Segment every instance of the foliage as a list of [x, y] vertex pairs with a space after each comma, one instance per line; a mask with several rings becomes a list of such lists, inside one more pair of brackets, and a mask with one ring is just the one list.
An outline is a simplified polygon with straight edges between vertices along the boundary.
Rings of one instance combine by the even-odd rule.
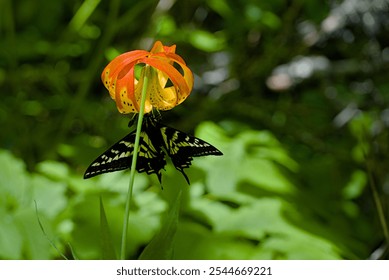
[[[186, 132], [197, 130], [195, 134], [223, 151], [224, 157], [197, 158], [187, 173], [191, 180], [189, 188], [171, 164], [167, 166], [161, 188], [156, 177], [137, 173], [130, 219], [127, 257], [132, 258], [218, 259], [350, 259], [387, 258], [388, 238], [385, 234], [371, 186], [375, 186], [385, 220], [388, 215], [388, 130], [389, 122], [387, 70], [389, 66], [387, 0], [299, 1], [242, 1], [220, 0], [178, 1], [91, 1], [5, 0], [0, 5], [0, 88], [2, 95], [0, 106], [0, 122], [2, 127], [0, 153], [0, 259], [56, 259], [61, 257], [87, 259], [113, 258], [118, 253], [128, 178], [127, 171], [107, 174], [88, 180], [82, 180], [82, 174], [89, 162], [128, 132], [127, 119], [119, 114], [100, 80], [101, 69], [117, 54], [134, 49], [148, 49], [156, 39], [166, 44], [177, 44], [177, 52], [195, 73], [195, 87], [190, 97], [174, 110], [163, 114], [163, 122]], [[166, 246], [163, 255], [155, 255], [159, 244]], [[176, 204], [180, 192], [182, 202]]]
[[[167, 228], [156, 246], [155, 252], [160, 252], [162, 244], [170, 243], [174, 235], [174, 250], [173, 258], [182, 259], [255, 259], [259, 258], [300, 259], [338, 259], [343, 257], [354, 258], [354, 254], [348, 247], [359, 250], [366, 249], [355, 241], [332, 233], [327, 229], [325, 224], [317, 222], [311, 215], [312, 208], [304, 207], [296, 186], [292, 184], [290, 178], [300, 167], [291, 159], [271, 133], [266, 131], [245, 130], [232, 137], [227, 136], [221, 128], [212, 123], [203, 123], [197, 131], [197, 135], [214, 143], [225, 151], [224, 159], [216, 158], [197, 159], [194, 165], [188, 172], [193, 182], [189, 189], [183, 178], [170, 166], [164, 176], [164, 190], [160, 191], [156, 177], [150, 182], [145, 174], [139, 174], [134, 194], [135, 205], [130, 215], [130, 253], [134, 258], [138, 251], [149, 242], [161, 226], [161, 221], [166, 220], [167, 210], [170, 201], [174, 210], [179, 204], [175, 198], [183, 190], [185, 195], [181, 216], [177, 225], [177, 219], [169, 218], [164, 224], [175, 223], [176, 230]], [[118, 250], [121, 228], [121, 215], [123, 211], [128, 172], [121, 172], [104, 175], [90, 181], [83, 181], [78, 174], [72, 174], [64, 163], [42, 162], [38, 167], [39, 174], [28, 174], [19, 166], [20, 173], [25, 175], [25, 182], [31, 181], [31, 177], [41, 177], [40, 182], [46, 182], [47, 187], [40, 191], [41, 185], [25, 187], [35, 194], [25, 199], [26, 203], [32, 205], [32, 200], [36, 200], [39, 209], [52, 227], [52, 235], [57, 237], [60, 248], [66, 247], [65, 239], [69, 242], [79, 258], [101, 258], [109, 249], [101, 252], [100, 239], [108, 240], [106, 229], [111, 225], [112, 237]], [[10, 169], [16, 170], [21, 163], [4, 151], [5, 161], [9, 162]], [[107, 219], [99, 220], [99, 195], [104, 198]], [[11, 181], [2, 182], [2, 190], [19, 183]], [[63, 201], [63, 203], [49, 208], [46, 203]], [[63, 196], [66, 189], [70, 194], [68, 204]], [[56, 184], [60, 185], [62, 192], [54, 192]], [[23, 244], [23, 250], [29, 251], [30, 244]], [[41, 240], [46, 237], [37, 230]], [[346, 196], [343, 203], [351, 203]], [[21, 201], [17, 201], [15, 208], [19, 208]], [[154, 258], [149, 253], [143, 258]], [[4, 193], [3, 197], [10, 197], [9, 193]], [[238, 169], [235, 162], [241, 163]]]

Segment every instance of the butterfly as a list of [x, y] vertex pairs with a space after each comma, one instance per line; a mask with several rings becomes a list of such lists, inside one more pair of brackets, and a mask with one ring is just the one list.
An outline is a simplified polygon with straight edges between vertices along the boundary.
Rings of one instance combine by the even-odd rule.
[[[160, 123], [156, 117], [152, 114], [148, 114], [144, 116], [140, 138], [138, 157], [136, 168], [137, 172], [145, 172], [148, 174], [156, 174], [161, 184], [162, 176], [161, 170], [166, 166], [166, 154], [170, 157], [173, 164], [177, 170], [181, 172], [188, 184], [190, 184], [189, 177], [184, 173], [184, 168], [189, 168], [194, 157], [198, 157], [212, 155], [223, 155], [221, 151], [205, 141], [176, 129]], [[132, 159], [134, 153], [135, 137], [136, 131], [134, 130], [116, 143], [107, 150], [91, 163], [84, 175], [84, 179], [86, 179], [105, 173], [127, 169], [131, 167]], [[130, 121], [130, 126], [133, 121]]]

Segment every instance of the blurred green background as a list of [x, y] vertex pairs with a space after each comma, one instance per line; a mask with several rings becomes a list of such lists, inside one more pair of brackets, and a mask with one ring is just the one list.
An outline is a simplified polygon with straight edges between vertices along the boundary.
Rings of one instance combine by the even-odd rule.
[[[153, 237], [169, 223], [168, 238], [157, 246], [168, 246], [173, 259], [387, 259], [388, 236], [384, 235], [388, 210], [389, 176], [388, 170], [389, 82], [389, 0], [304, 1], [218, 0], [177, 1], [173, 0], [56, 0], [2, 0], [0, 4], [0, 250], [0, 259], [62, 259], [60, 252], [69, 258], [92, 259], [106, 258], [102, 238], [99, 197], [103, 201], [113, 245], [118, 253], [129, 172], [114, 172], [83, 181], [83, 172], [96, 157], [128, 132], [128, 117], [120, 115], [99, 78], [105, 65], [118, 54], [135, 49], [150, 49], [155, 40], [161, 40], [166, 45], [177, 44], [177, 50], [195, 74], [195, 88], [186, 102], [170, 111], [162, 113], [164, 123], [204, 139], [222, 150], [225, 156], [195, 159], [188, 173], [192, 184], [188, 187], [181, 174], [169, 164], [163, 174], [163, 191], [155, 175], [136, 174], [127, 257], [136, 260]], [[180, 189], [182, 193], [178, 222], [169, 217], [169, 209], [174, 209]]]

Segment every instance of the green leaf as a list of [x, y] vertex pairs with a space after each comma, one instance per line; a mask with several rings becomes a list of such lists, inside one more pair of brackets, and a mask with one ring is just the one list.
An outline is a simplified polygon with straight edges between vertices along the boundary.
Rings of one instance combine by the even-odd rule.
[[100, 196], [100, 222], [101, 240], [102, 258], [105, 260], [116, 260], [117, 256], [115, 250], [114, 244], [109, 228], [108, 222], [105, 211], [102, 199]]
[[50, 238], [47, 234], [42, 223], [40, 219], [37, 205], [35, 200], [35, 208], [37, 220], [39, 226], [43, 234], [46, 238], [50, 244], [57, 252], [63, 259], [68, 260], [66, 256], [61, 252], [55, 244]]
[[227, 1], [223, 0], [207, 0], [207, 3], [211, 9], [218, 13], [223, 17], [226, 18], [234, 16], [235, 13], [234, 12], [231, 8]]
[[202, 169], [207, 172], [207, 179], [206, 183], [210, 192], [216, 195], [223, 195], [230, 192], [237, 192], [240, 184], [245, 184], [249, 183], [250, 187], [254, 186], [258, 190], [262, 192], [271, 192], [279, 194], [289, 194], [295, 191], [294, 187], [280, 169], [280, 165], [292, 171], [296, 171], [298, 167], [297, 163], [290, 158], [287, 153], [283, 150], [281, 145], [270, 132], [249, 130], [239, 133], [236, 137], [232, 138], [227, 137], [221, 129], [214, 124], [210, 123], [203, 123], [196, 131], [199, 137], [211, 143], [221, 150], [225, 154], [220, 157], [209, 157], [196, 160], [193, 165]]
[[27, 190], [28, 182], [28, 175], [25, 169], [24, 162], [19, 159], [15, 158], [10, 152], [6, 151], [0, 151], [0, 207], [15, 208], [20, 205], [23, 201], [23, 196]]
[[[49, 259], [58, 254], [60, 251], [53, 246], [54, 242], [48, 239], [46, 231], [52, 235], [54, 225], [53, 221], [65, 208], [67, 204], [67, 200], [65, 196], [66, 186], [64, 183], [54, 182], [43, 176], [37, 174], [29, 175], [25, 170], [24, 163], [7, 152], [0, 152], [0, 196], [0, 217], [6, 218], [0, 222], [0, 240], [6, 240], [5, 244], [0, 241], [1, 258], [19, 259], [23, 258], [34, 259]], [[37, 211], [34, 206], [33, 200], [36, 200], [39, 211], [39, 217], [37, 217]], [[42, 223], [45, 227], [44, 231]]]
[[351, 178], [349, 182], [344, 188], [342, 192], [345, 199], [355, 199], [359, 197], [363, 192], [367, 183], [367, 177], [366, 173], [360, 170], [357, 170], [352, 173]]
[[289, 234], [285, 236], [271, 236], [263, 241], [263, 243], [259, 246], [257, 251], [253, 258], [258, 259], [278, 259], [301, 260], [310, 260], [314, 259], [319, 260], [332, 260], [341, 259], [341, 256], [338, 251], [339, 251], [335, 245], [324, 239], [302, 232], [298, 234]]
[[66, 190], [66, 183], [60, 182], [52, 181], [40, 175], [33, 174], [31, 180], [31, 184], [32, 200], [36, 201], [36, 203], [40, 213], [44, 213], [47, 218], [53, 219], [59, 215], [66, 208], [67, 204], [67, 199], [65, 194]]
[[158, 32], [160, 36], [168, 36], [173, 34], [176, 32], [177, 28], [176, 24], [173, 17], [169, 15], [164, 15], [159, 17], [157, 24], [157, 32]]
[[175, 259], [184, 260], [227, 260], [246, 259], [250, 259], [250, 257], [255, 251], [251, 241], [241, 238], [237, 238], [221, 234], [217, 234], [203, 226], [192, 222], [185, 222], [180, 222], [180, 223], [175, 240], [175, 248], [174, 246]]
[[0, 223], [0, 259], [20, 259], [22, 255], [22, 251], [23, 237], [19, 231], [18, 227], [15, 223], [14, 218], [8, 214], [0, 207], [0, 218], [1, 216]]
[[177, 229], [178, 223], [180, 205], [181, 203], [182, 191], [180, 190], [177, 197], [170, 210], [168, 216], [163, 225], [159, 233], [156, 235], [154, 237], [148, 245], [143, 251], [139, 258], [139, 259], [144, 260], [163, 260], [172, 259], [173, 257], [174, 237]]
[[69, 172], [70, 174], [69, 168], [66, 164], [59, 162], [54, 161], [50, 161], [48, 160], [37, 164], [36, 169], [41, 173], [49, 178], [51, 178], [55, 180], [66, 180], [69, 176]]
[[[32, 207], [27, 208], [19, 210], [14, 214], [15, 222], [19, 231], [23, 237], [23, 251], [24, 253], [23, 258], [30, 259], [51, 259], [55, 255], [57, 255], [57, 251], [51, 246], [50, 242], [47, 237], [42, 231], [36, 216], [36, 213]], [[39, 221], [45, 225], [45, 230], [49, 236], [53, 235], [53, 227], [49, 220], [47, 220], [42, 214]]]
[[68, 245], [68, 246], [70, 250], [71, 254], [73, 258], [73, 260], [79, 260], [79, 259], [73, 247], [69, 242]]
[[88, 19], [93, 13], [97, 7], [100, 2], [100, 0], [85, 0], [74, 15], [69, 24], [69, 27], [76, 31], [78, 33], [87, 21]]
[[[227, 253], [227, 248], [240, 250], [240, 258], [251, 259], [340, 259], [339, 249], [336, 244], [314, 233], [303, 230], [301, 225], [296, 225], [300, 219], [302, 224], [315, 224], [310, 220], [300, 216], [290, 203], [285, 202], [280, 198], [266, 198], [258, 199], [250, 204], [235, 208], [230, 208], [217, 201], [211, 201], [204, 198], [193, 203], [191, 208], [209, 219], [208, 225], [212, 228], [212, 233], [205, 233], [191, 232], [178, 232], [177, 241], [176, 258], [194, 258], [211, 259], [215, 258], [224, 259], [234, 259], [232, 255]], [[195, 243], [190, 239], [195, 239], [196, 248], [192, 248], [190, 244]], [[194, 225], [190, 226], [186, 225], [186, 229], [193, 229]], [[246, 241], [251, 241], [257, 241], [258, 245]]]
[[74, 223], [74, 228], [72, 232], [72, 246], [77, 255], [81, 259], [97, 259], [101, 257], [101, 253], [99, 245], [101, 240], [100, 241], [99, 235], [94, 233], [98, 233], [100, 228], [99, 221], [99, 212], [98, 214], [99, 205], [98, 200], [99, 196], [94, 196], [81, 196], [73, 202], [72, 211], [74, 213], [72, 219]]

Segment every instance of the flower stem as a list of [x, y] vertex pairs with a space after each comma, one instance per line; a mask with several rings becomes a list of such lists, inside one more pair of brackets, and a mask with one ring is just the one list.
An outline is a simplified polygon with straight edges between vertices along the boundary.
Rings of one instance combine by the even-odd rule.
[[367, 162], [367, 169], [368, 177], [370, 182], [370, 186], [372, 191], [374, 201], [378, 215], [379, 219], [383, 231], [384, 239], [385, 237], [387, 248], [389, 245], [389, 235], [388, 226], [386, 222], [386, 218], [384, 212], [382, 203], [373, 177], [369, 162]]
[[134, 181], [137, 161], [142, 124], [144, 114], [144, 110], [147, 93], [148, 83], [148, 71], [152, 70], [149, 66], [145, 66], [144, 72], [145, 70], [146, 72], [143, 79], [143, 86], [142, 91], [140, 108], [138, 118], [134, 147], [134, 151], [131, 164], [130, 175], [129, 187], [128, 191], [127, 196], [125, 211], [123, 223], [122, 237], [121, 244], [121, 250], [120, 259], [125, 260], [126, 256], [126, 247], [127, 239], [128, 225], [132, 195]]

